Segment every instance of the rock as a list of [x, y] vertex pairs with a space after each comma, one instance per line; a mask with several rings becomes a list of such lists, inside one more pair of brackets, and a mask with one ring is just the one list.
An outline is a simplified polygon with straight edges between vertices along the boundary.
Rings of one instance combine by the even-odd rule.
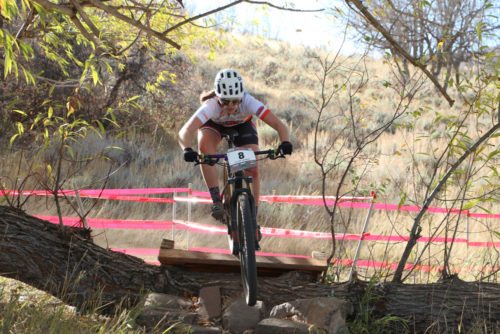
[[[214, 327], [207, 327], [196, 325], [192, 325], [190, 326], [185, 326], [179, 327], [180, 333], [199, 334], [222, 334], [222, 330], [220, 328]], [[177, 333], [176, 330], [178, 328], [172, 329], [172, 333]]]
[[149, 293], [144, 299], [142, 303], [143, 308], [136, 320], [137, 324], [144, 326], [148, 329], [152, 329], [155, 328], [165, 330], [175, 323], [181, 322], [183, 325], [193, 325], [197, 320], [197, 314], [186, 310], [193, 306], [191, 299], [183, 298], [176, 296], [158, 293]]
[[137, 324], [144, 326], [148, 329], [156, 328], [161, 329], [166, 329], [176, 322], [180, 322], [184, 324], [192, 324], [195, 322], [197, 315], [194, 313], [182, 310], [178, 310], [160, 307], [148, 307], [144, 309], [136, 319]]
[[270, 312], [270, 316], [274, 318], [285, 319], [291, 319], [295, 321], [311, 324], [326, 330], [331, 334], [342, 333], [346, 328], [345, 320], [347, 315], [352, 311], [352, 306], [349, 302], [334, 298], [320, 297], [309, 299], [298, 299], [294, 301], [275, 306]]
[[310, 326], [308, 324], [292, 321], [282, 319], [272, 318], [268, 318], [259, 322], [256, 327], [254, 334], [310, 334], [309, 328]]
[[156, 307], [173, 308], [177, 309], [186, 308], [192, 306], [192, 300], [188, 299], [177, 296], [159, 293], [149, 293], [144, 299], [142, 303], [144, 307], [148, 307], [152, 306]]
[[247, 305], [244, 299], [237, 299], [230, 302], [223, 312], [222, 317], [223, 328], [231, 333], [238, 334], [245, 332], [247, 330], [254, 329], [263, 317], [265, 312], [265, 307], [262, 301], [257, 301], [256, 305], [251, 307]]
[[206, 287], [200, 289], [199, 296], [199, 310], [198, 312], [201, 317], [207, 320], [217, 317], [220, 317], [222, 313], [220, 287], [216, 286]]

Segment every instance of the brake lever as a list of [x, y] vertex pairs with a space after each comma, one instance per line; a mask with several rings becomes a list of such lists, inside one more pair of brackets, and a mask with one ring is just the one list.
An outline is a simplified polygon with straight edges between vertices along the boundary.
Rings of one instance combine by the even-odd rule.
[[277, 152], [273, 152], [273, 153], [269, 155], [269, 157], [271, 160], [275, 160], [279, 158], [285, 158], [285, 156], [281, 153]]

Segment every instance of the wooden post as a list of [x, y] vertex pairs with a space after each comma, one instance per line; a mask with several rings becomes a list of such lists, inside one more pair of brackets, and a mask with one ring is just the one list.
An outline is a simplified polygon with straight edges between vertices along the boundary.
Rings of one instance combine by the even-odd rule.
[[176, 198], [177, 193], [178, 192], [174, 191], [173, 195], [174, 203], [173, 201], [172, 216], [172, 240], [175, 240], [175, 228], [176, 210], [176, 206], [177, 206], [175, 198]]
[[348, 280], [351, 280], [353, 273], [355, 269], [360, 250], [364, 237], [364, 235], [367, 229], [369, 222], [371, 214], [375, 201], [376, 200], [372, 200], [369, 210], [369, 211], [366, 217], [361, 235], [356, 251], [351, 268], [349, 275]]
[[467, 250], [469, 247], [469, 240], [470, 242], [469, 235], [469, 216], [467, 213], [466, 220], [466, 234], [467, 246]]
[[173, 240], [163, 239], [161, 243], [160, 249], [174, 249], [175, 243], [175, 241]]

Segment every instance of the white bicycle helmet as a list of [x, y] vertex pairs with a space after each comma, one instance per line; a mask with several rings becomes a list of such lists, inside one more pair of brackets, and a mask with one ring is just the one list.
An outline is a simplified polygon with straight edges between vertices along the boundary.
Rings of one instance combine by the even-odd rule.
[[223, 69], [217, 73], [214, 83], [214, 89], [217, 96], [221, 98], [228, 99], [241, 99], [244, 94], [244, 86], [242, 77], [236, 70], [230, 69]]

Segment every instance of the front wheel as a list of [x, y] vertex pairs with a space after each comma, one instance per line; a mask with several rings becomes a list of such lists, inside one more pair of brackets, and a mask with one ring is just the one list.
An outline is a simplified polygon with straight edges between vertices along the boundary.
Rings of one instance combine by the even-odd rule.
[[242, 194], [238, 197], [237, 208], [238, 212], [237, 219], [240, 253], [239, 252], [241, 271], [242, 282], [246, 301], [249, 306], [255, 305], [257, 298], [257, 276], [255, 250], [255, 232], [253, 224], [251, 210], [252, 210], [247, 194]]

